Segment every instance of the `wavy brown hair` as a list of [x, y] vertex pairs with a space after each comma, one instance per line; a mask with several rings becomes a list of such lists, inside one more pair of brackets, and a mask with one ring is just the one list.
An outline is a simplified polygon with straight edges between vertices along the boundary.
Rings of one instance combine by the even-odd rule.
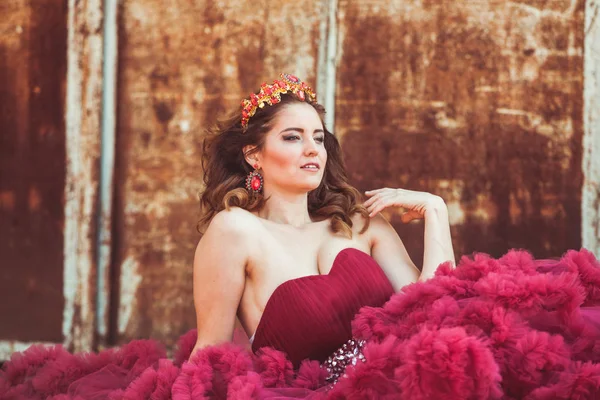
[[[251, 153], [262, 151], [264, 147], [266, 133], [270, 130], [274, 119], [283, 107], [301, 101], [292, 95], [283, 94], [279, 104], [257, 109], [256, 114], [250, 118], [246, 132], [241, 127], [241, 113], [239, 109], [232, 117], [220, 122], [213, 128], [208, 130], [202, 146], [202, 161], [205, 189], [200, 195], [200, 220], [197, 227], [198, 231], [203, 233], [212, 219], [218, 212], [236, 206], [252, 212], [260, 210], [268, 200], [260, 193], [249, 193], [245, 188], [245, 178], [253, 169], [247, 162], [242, 149], [248, 145], [256, 146]], [[324, 144], [327, 154], [327, 160], [323, 177], [319, 186], [308, 193], [308, 210], [312, 220], [331, 219], [330, 229], [335, 233], [340, 233], [347, 237], [352, 237], [352, 216], [357, 213], [363, 216], [365, 222], [359, 233], [364, 233], [369, 225], [368, 211], [362, 204], [362, 197], [359, 191], [349, 184], [338, 139], [325, 128]], [[325, 111], [319, 103], [309, 103], [314, 107], [323, 122]]]

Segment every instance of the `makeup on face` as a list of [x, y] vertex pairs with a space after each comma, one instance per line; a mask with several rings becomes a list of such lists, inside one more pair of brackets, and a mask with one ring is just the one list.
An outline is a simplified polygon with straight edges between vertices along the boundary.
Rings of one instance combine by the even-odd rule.
[[274, 185], [296, 186], [302, 190], [312, 190], [320, 184], [327, 159], [327, 153], [324, 146], [324, 137], [325, 133], [319, 116], [311, 105], [300, 103], [288, 106], [280, 112], [267, 138], [262, 156], [262, 166], [265, 173], [265, 179]]

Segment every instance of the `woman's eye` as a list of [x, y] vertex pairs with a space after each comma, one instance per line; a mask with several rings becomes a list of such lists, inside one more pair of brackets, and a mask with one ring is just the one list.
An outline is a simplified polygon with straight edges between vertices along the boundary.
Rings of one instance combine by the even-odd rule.
[[[292, 135], [290, 136], [285, 136], [282, 138], [286, 141], [294, 141], [302, 139], [297, 135]], [[314, 140], [319, 143], [323, 143], [324, 141], [324, 137], [315, 137]]]

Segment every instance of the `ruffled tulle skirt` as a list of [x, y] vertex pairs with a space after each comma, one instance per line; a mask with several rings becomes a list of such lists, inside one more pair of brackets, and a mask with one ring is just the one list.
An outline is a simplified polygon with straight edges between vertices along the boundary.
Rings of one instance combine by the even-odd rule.
[[161, 344], [139, 339], [117, 349], [93, 353], [70, 354], [60, 346], [48, 347], [33, 346], [24, 352], [14, 354], [0, 371], [0, 399], [170, 399], [221, 399], [345, 398], [368, 399], [595, 399], [600, 398], [600, 264], [589, 251], [569, 251], [559, 260], [534, 260], [526, 251], [512, 251], [498, 260], [481, 253], [462, 258], [456, 270], [442, 264], [433, 279], [405, 287], [380, 308], [364, 307], [352, 321], [353, 336], [367, 341], [363, 351], [365, 361], [347, 368], [344, 375], [332, 388], [325, 379], [328, 373], [315, 361], [305, 360], [296, 371], [284, 354], [271, 348], [263, 348], [256, 354], [230, 343], [204, 348], [189, 363], [187, 359], [195, 342], [195, 332], [191, 331], [180, 339], [179, 348], [173, 360], [167, 359]]

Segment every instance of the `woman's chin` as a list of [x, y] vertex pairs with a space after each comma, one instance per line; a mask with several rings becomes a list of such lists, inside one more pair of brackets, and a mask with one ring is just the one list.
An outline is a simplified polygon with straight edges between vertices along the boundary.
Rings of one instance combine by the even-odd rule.
[[281, 186], [282, 189], [290, 192], [307, 193], [316, 189], [320, 186], [323, 177], [315, 176], [313, 177], [298, 179], [291, 178], [286, 184]]
[[306, 189], [307, 191], [311, 191], [317, 189], [321, 183], [322, 179], [320, 176], [318, 179], [315, 179], [307, 182], [306, 185]]
[[312, 191], [318, 188], [320, 184], [320, 180], [319, 182], [307, 182], [300, 184], [296, 187], [298, 192], [307, 193]]

